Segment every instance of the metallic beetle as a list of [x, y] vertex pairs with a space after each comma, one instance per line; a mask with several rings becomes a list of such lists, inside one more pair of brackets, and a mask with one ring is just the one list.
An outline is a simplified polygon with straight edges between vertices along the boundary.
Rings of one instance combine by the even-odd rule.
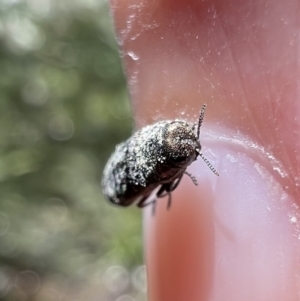
[[200, 114], [198, 123], [193, 125], [181, 120], [173, 120], [161, 121], [151, 125], [147, 126], [136, 132], [128, 139], [117, 146], [115, 151], [111, 156], [107, 163], [103, 173], [102, 186], [103, 192], [107, 199], [114, 204], [121, 206], [128, 206], [136, 202], [138, 207], [142, 208], [151, 203], [155, 203], [156, 199], [150, 202], [146, 202], [151, 193], [157, 188], [156, 198], [160, 198], [168, 195], [168, 208], [170, 208], [171, 202], [171, 193], [179, 184], [184, 174], [186, 174], [191, 178], [195, 185], [197, 185], [196, 179], [185, 171], [187, 167], [200, 156], [215, 174], [219, 175], [209, 162], [201, 153], [201, 146], [199, 141], [200, 129], [203, 119], [206, 105], [203, 105]]

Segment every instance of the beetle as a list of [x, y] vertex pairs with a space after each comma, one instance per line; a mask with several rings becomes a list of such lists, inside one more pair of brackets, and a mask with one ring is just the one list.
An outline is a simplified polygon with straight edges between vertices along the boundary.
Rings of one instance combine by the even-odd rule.
[[102, 187], [103, 193], [109, 201], [116, 205], [123, 206], [128, 206], [136, 202], [138, 207], [142, 208], [148, 205], [156, 202], [156, 199], [150, 202], [146, 202], [152, 192], [159, 187], [155, 198], [160, 198], [168, 195], [168, 201], [167, 208], [169, 209], [171, 205], [171, 192], [177, 188], [184, 174], [188, 175], [196, 186], [197, 184], [196, 179], [186, 171], [187, 167], [200, 156], [205, 162], [215, 175], [219, 175], [207, 159], [201, 153], [201, 145], [199, 141], [200, 131], [204, 116], [206, 104], [201, 107], [198, 123], [193, 125], [181, 120], [170, 120], [160, 121], [154, 124], [146, 126], [140, 130], [136, 132], [128, 139], [124, 142], [116, 146], [115, 152], [110, 157], [104, 169], [102, 181]]

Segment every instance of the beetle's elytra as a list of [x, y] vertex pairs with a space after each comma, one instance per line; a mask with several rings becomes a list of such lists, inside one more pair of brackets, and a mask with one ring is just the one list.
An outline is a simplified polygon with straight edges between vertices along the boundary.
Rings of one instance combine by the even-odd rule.
[[145, 202], [154, 190], [160, 186], [156, 194], [156, 199], [168, 195], [168, 209], [171, 204], [171, 192], [178, 186], [183, 175], [186, 174], [191, 177], [195, 185], [197, 185], [196, 179], [186, 172], [187, 167], [200, 156], [214, 173], [218, 176], [218, 173], [201, 153], [201, 146], [199, 141], [200, 129], [203, 119], [206, 105], [203, 105], [200, 114], [198, 123], [191, 126], [187, 122], [180, 120], [170, 120], [158, 122], [152, 125], [147, 126], [136, 132], [128, 139], [124, 142], [118, 145], [108, 161], [104, 170], [102, 182], [102, 186], [103, 192], [107, 199], [114, 204], [121, 206], [128, 206], [136, 202], [138, 207], [142, 208], [149, 204]]

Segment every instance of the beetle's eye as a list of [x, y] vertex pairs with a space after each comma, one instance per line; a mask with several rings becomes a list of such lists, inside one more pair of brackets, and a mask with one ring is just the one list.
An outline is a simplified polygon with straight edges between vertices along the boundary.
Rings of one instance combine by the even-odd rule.
[[178, 156], [180, 157], [172, 158], [172, 159], [174, 163], [182, 163], [186, 162], [189, 158], [185, 156]]

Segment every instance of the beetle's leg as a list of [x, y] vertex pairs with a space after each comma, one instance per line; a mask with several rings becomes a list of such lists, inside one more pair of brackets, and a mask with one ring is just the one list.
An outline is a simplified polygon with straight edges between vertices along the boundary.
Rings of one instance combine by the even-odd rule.
[[157, 193], [157, 198], [161, 198], [166, 196], [167, 194], [168, 196], [168, 200], [167, 207], [168, 211], [170, 209], [172, 200], [171, 193], [173, 191], [177, 188], [182, 178], [183, 174], [178, 178], [178, 179], [170, 183], [163, 184]]
[[183, 175], [181, 175], [181, 176], [178, 180], [171, 183], [170, 184], [166, 189], [166, 191], [168, 195], [167, 211], [168, 210], [169, 210], [171, 206], [171, 201], [172, 199], [171, 192], [175, 190], [178, 186], [181, 180]]
[[167, 196], [169, 191], [170, 193], [170, 186], [173, 182], [171, 183], [167, 183], [162, 185], [158, 191], [156, 195], [157, 198], [162, 198], [166, 196], [166, 194]]
[[168, 197], [167, 209], [169, 209], [171, 205], [171, 195], [170, 190], [171, 192], [171, 186], [173, 182], [169, 184], [166, 184], [162, 185], [161, 189], [158, 191], [162, 193], [157, 193], [157, 197], [159, 198], [166, 197], [164, 196], [168, 195]]
[[168, 196], [168, 202], [167, 209], [169, 209], [171, 204], [171, 195], [170, 190], [171, 192], [171, 185], [175, 182], [170, 182], [172, 183], [167, 183], [162, 185], [158, 191], [156, 195], [157, 198], [161, 198], [166, 196], [167, 194]]
[[170, 185], [170, 190], [166, 190], [170, 192], [175, 190], [178, 186], [181, 181], [181, 180], [183, 176], [183, 174], [176, 180], [178, 181], [173, 181]]
[[146, 203], [146, 200], [149, 198], [150, 194], [145, 196], [137, 203], [137, 205], [139, 208], [143, 208], [154, 203], [156, 200], [151, 201], [148, 203]]
[[171, 203], [172, 197], [170, 192], [166, 193], [168, 194], [168, 201], [167, 206], [167, 210], [169, 210], [171, 206]]
[[156, 197], [159, 198], [163, 197], [167, 194], [162, 194], [167, 191], [167, 186], [170, 184], [162, 184], [158, 191], [157, 190]]
[[[153, 205], [152, 212], [153, 216], [155, 214], [156, 200], [157, 202], [156, 198], [150, 201], [151, 202], [146, 202], [150, 195], [149, 193], [148, 195], [144, 196], [137, 204], [137, 205], [139, 208], [143, 208], [149, 205]], [[163, 184], [159, 189], [157, 193], [156, 192], [156, 197], [159, 198], [166, 196], [170, 192], [164, 193], [165, 192], [169, 190], [169, 188], [170, 184]]]
[[191, 174], [186, 171], [184, 173], [189, 176], [192, 181], [193, 182], [195, 186], [199, 186], [198, 185], [196, 178]]
[[158, 192], [156, 196], [159, 198], [165, 197], [167, 195], [171, 192], [175, 190], [178, 186], [182, 178], [182, 175], [181, 177], [174, 181], [170, 183], [163, 184]]
[[140, 200], [137, 204], [138, 207], [142, 209], [143, 208], [144, 208], [149, 205], [153, 205], [152, 209], [152, 213], [153, 217], [155, 215], [156, 201], [157, 201], [156, 198], [147, 203], [146, 202], [147, 198], [148, 199], [150, 195], [151, 194], [147, 195]]

